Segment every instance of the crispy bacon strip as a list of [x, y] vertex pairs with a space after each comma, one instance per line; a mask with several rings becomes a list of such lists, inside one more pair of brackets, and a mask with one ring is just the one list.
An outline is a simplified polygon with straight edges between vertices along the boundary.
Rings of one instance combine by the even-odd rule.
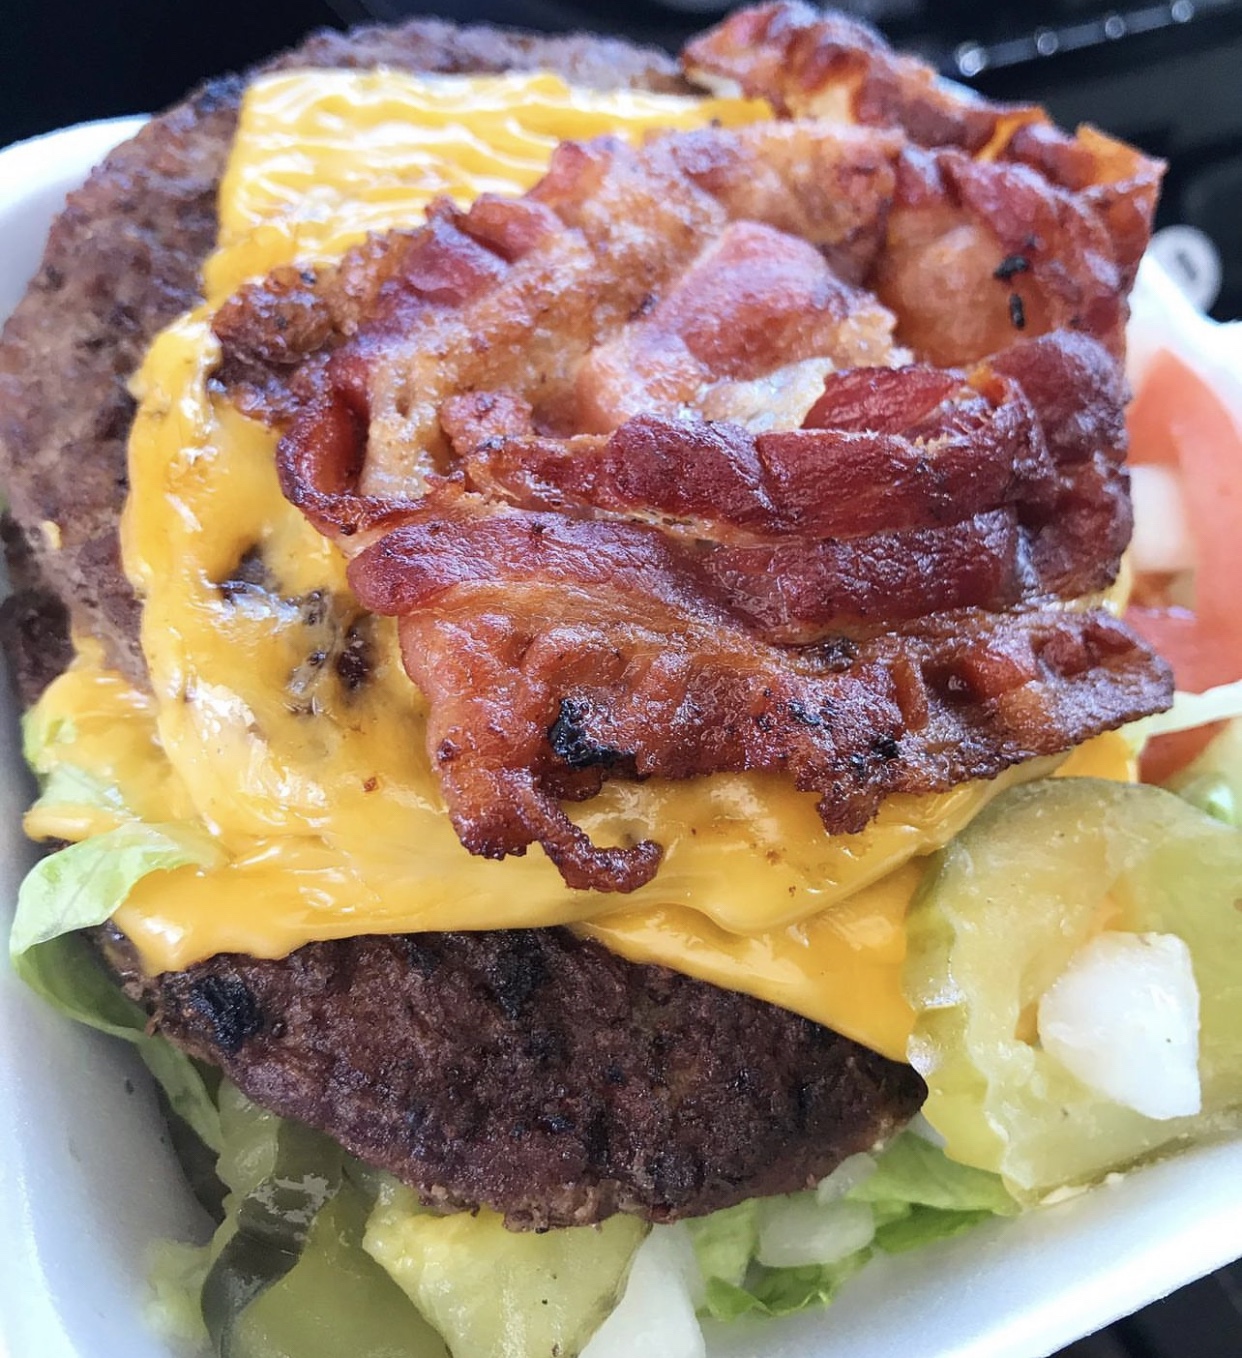
[[345, 345], [332, 379], [366, 399], [374, 423], [366, 489], [395, 493], [394, 474], [416, 481], [440, 455], [437, 408], [455, 390], [513, 390], [533, 398], [541, 424], [558, 432], [606, 430], [637, 413], [688, 405], [710, 418], [797, 424], [802, 362], [817, 361], [816, 378], [831, 368], [887, 362], [895, 316], [897, 341], [940, 366], [973, 363], [1020, 337], [1064, 327], [1092, 334], [1120, 353], [1133, 245], [1112, 228], [1120, 207], [1149, 225], [1151, 203], [1111, 183], [1066, 187], [1029, 164], [975, 160], [955, 146], [922, 149], [893, 132], [814, 122], [771, 122], [732, 131], [713, 129], [656, 137], [639, 151], [611, 142], [562, 145], [546, 178], [521, 201], [482, 198], [465, 214], [441, 202], [424, 229], [360, 246], [340, 268], [305, 274], [289, 270], [242, 290], [215, 318], [225, 354], [220, 379], [251, 413], [286, 420], [318, 386], [326, 357]]
[[[530, 408], [506, 395], [467, 395], [446, 403], [441, 418], [461, 465], [475, 488], [529, 507], [657, 513], [665, 524], [678, 520], [700, 536], [786, 534], [845, 537], [881, 530], [933, 527], [1014, 501], [1048, 510], [1059, 473], [1074, 477], [1097, 449], [1117, 460], [1120, 427], [1107, 422], [1100, 408], [1118, 411], [1121, 393], [1117, 370], [1101, 347], [1081, 337], [1060, 334], [1016, 346], [968, 373], [917, 366], [894, 369], [859, 369], [828, 375], [800, 430], [756, 434], [732, 424], [644, 415], [627, 422], [609, 436], [583, 435], [558, 440], [533, 435]], [[1017, 378], [1025, 370], [1037, 405]], [[1050, 455], [1045, 422], [1054, 436]]]
[[[602, 392], [582, 363], [594, 351], [632, 326], [636, 340], [659, 335], [686, 360], [727, 364], [743, 379], [769, 373], [801, 345], [816, 359], [830, 355], [839, 329], [842, 362], [883, 362], [893, 317], [852, 282], [874, 259], [893, 186], [897, 138], [838, 129], [823, 137], [800, 125], [768, 123], [730, 133], [715, 129], [658, 138], [639, 151], [608, 140], [559, 146], [546, 178], [522, 200], [482, 197], [464, 214], [443, 201], [432, 207], [426, 228], [360, 246], [339, 269], [323, 269], [309, 286], [288, 274], [242, 290], [213, 321], [225, 349], [220, 378], [252, 413], [283, 417], [298, 405], [298, 364], [351, 340], [375, 422], [392, 436], [434, 445], [437, 404], [456, 389], [538, 388], [543, 418], [566, 429]], [[712, 286], [725, 298], [712, 339], [693, 298]], [[793, 258], [819, 275], [799, 282], [794, 298], [783, 291], [795, 271]], [[783, 345], [771, 355], [755, 339], [785, 325]], [[424, 351], [428, 328], [437, 330], [442, 354], [434, 363]], [[757, 280], [750, 268], [760, 245], [774, 257]], [[669, 297], [689, 269], [696, 269], [694, 292]], [[824, 251], [833, 271], [809, 247]]]
[[786, 114], [785, 121], [657, 136], [638, 149], [611, 140], [559, 146], [546, 177], [521, 200], [484, 196], [465, 212], [441, 201], [421, 229], [366, 242], [336, 268], [284, 273], [246, 289], [215, 318], [225, 358], [218, 378], [249, 411], [289, 425], [277, 458], [284, 492], [351, 557], [350, 580], [365, 608], [398, 616], [405, 667], [429, 700], [428, 737], [456, 830], [471, 851], [497, 858], [541, 843], [573, 886], [630, 891], [658, 869], [659, 845], [595, 846], [561, 806], [596, 793], [605, 777], [686, 776], [751, 769], [782, 771], [815, 793], [829, 831], [857, 831], [892, 791], [933, 792], [1069, 746], [1168, 702], [1169, 672], [1117, 621], [1079, 601], [1111, 583], [1129, 535], [1120, 367], [1127, 292], [1150, 221], [1159, 166], [1095, 133], [1063, 137], [1036, 110], [999, 108], [958, 95], [858, 26], [791, 4], [738, 14], [687, 51], [689, 70], [735, 79]]
[[[1149, 236], [1163, 164], [1087, 126], [1070, 137], [1051, 124], [1043, 110], [1035, 106], [997, 105], [942, 82], [931, 68], [919, 60], [894, 53], [877, 33], [855, 20], [794, 0], [780, 1], [739, 11], [686, 46], [681, 59], [689, 77], [705, 85], [733, 84], [749, 96], [766, 98], [783, 116], [900, 130], [918, 147], [955, 148], [982, 162], [1008, 161], [1028, 167], [1050, 183], [1079, 195], [1094, 208], [1107, 228], [1122, 275], [1123, 291], [1128, 291]], [[1050, 240], [1037, 238], [1021, 257], [1029, 268], [1042, 263]], [[1055, 252], [1046, 259], [1050, 270], [1059, 267]]]
[[[1119, 447], [1098, 439], [1117, 435], [1122, 381], [1106, 350], [1083, 337], [1057, 335], [1019, 345], [968, 375], [923, 368], [830, 376], [808, 419], [819, 428], [756, 436], [736, 427], [639, 417], [608, 436], [534, 437], [522, 402], [459, 397], [449, 428], [470, 489], [446, 482], [394, 515], [395, 526], [353, 560], [350, 582], [367, 609], [399, 615], [405, 665], [430, 702], [429, 739], [458, 833], [472, 851], [498, 857], [538, 840], [573, 885], [630, 891], [659, 866], [656, 845], [599, 850], [560, 809], [560, 801], [594, 794], [605, 776], [678, 776], [756, 768], [789, 772], [799, 787], [820, 792], [823, 823], [833, 833], [859, 829], [891, 791], [932, 792], [1068, 746], [1166, 700], [1168, 671], [1106, 613], [1050, 607], [1043, 601], [1072, 598], [1111, 581], [1131, 528]], [[1009, 373], [1028, 372], [1029, 393]]]
[[[729, 418], [754, 405], [752, 425], [796, 426], [826, 369], [887, 356], [889, 315], [855, 287], [832, 279], [819, 255], [768, 223], [734, 223], [725, 215], [732, 196], [782, 222], [813, 210], [823, 173], [864, 179], [868, 187], [852, 214], [839, 205], [811, 232], [816, 243], [871, 240], [876, 285], [887, 299], [911, 298], [901, 323], [938, 362], [977, 361], [1013, 336], [1012, 318], [991, 274], [1006, 242], [982, 242], [950, 204], [910, 217], [929, 230], [888, 255], [868, 233], [886, 202], [876, 183], [899, 185], [914, 172], [904, 160], [896, 168], [867, 139], [802, 125], [769, 124], [728, 134], [717, 130], [658, 139], [639, 153], [620, 146], [561, 147], [548, 178], [525, 200], [482, 199], [465, 214], [443, 203], [423, 231], [391, 238], [387, 252], [366, 248], [383, 277], [363, 323], [352, 310], [366, 291], [354, 260], [324, 286], [325, 304], [353, 330], [293, 433], [292, 447], [334, 439], [348, 411], [368, 425], [354, 499], [343, 500], [331, 484], [317, 509], [306, 476], [286, 478], [286, 487], [326, 531], [347, 537], [377, 525], [375, 501], [417, 499], [428, 477], [452, 469], [445, 429], [446, 406], [460, 391], [501, 392], [530, 406], [530, 426], [563, 433], [606, 430], [641, 410]], [[1032, 302], [1029, 327], [1047, 331], [1066, 321], [1099, 331], [1107, 344], [1118, 344], [1124, 303], [1103, 228], [1065, 195], [1024, 182], [1018, 186], [1034, 205], [1020, 220], [1037, 224], [1041, 204], [1076, 242], [1073, 259]], [[227, 348], [246, 332], [246, 310], [264, 336], [268, 308], [249, 293], [216, 323]], [[768, 200], [756, 197], [760, 167], [778, 179]], [[258, 339], [231, 370], [252, 366], [267, 340]], [[315, 336], [331, 332], [305, 321], [291, 327]], [[944, 238], [960, 238], [961, 248], [945, 258]], [[752, 267], [760, 245], [770, 258], [764, 270]], [[889, 202], [889, 235], [902, 214]], [[987, 305], [970, 301], [982, 287]]]
[[843, 123], [898, 128], [919, 146], [958, 146], [974, 155], [984, 150], [996, 135], [998, 121], [1019, 123], [1043, 117], [1039, 109], [998, 106], [946, 86], [931, 68], [916, 58], [893, 53], [879, 33], [853, 18], [794, 1], [745, 8], [688, 43], [682, 54], [683, 66], [691, 80], [714, 89], [733, 88], [751, 97], [766, 98], [780, 115], [791, 118], [824, 118]]
[[686, 777], [727, 770], [778, 769], [821, 796], [819, 812], [830, 832], [858, 831], [892, 791], [931, 792], [997, 773], [1015, 762], [1054, 752], [1166, 701], [1168, 674], [1122, 625], [1103, 613], [1042, 610], [998, 616], [973, 610], [931, 618], [857, 642], [839, 638], [796, 651], [761, 641], [658, 530], [651, 527], [517, 510], [446, 492], [429, 497], [411, 521], [380, 539], [350, 564], [350, 583], [367, 609], [399, 615], [404, 662], [430, 704], [428, 739], [457, 831], [470, 851], [497, 858], [539, 841], [572, 886], [628, 892], [651, 878], [660, 860], [654, 844], [600, 849], [572, 824], [559, 803], [596, 792], [605, 776]]

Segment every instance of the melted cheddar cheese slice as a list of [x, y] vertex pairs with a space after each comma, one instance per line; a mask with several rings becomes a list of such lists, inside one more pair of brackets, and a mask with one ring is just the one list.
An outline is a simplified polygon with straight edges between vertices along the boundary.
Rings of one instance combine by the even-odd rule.
[[[756, 102], [578, 91], [551, 75], [430, 79], [380, 72], [323, 71], [272, 76], [250, 87], [221, 195], [221, 246], [206, 268], [209, 302], [158, 338], [134, 384], [140, 404], [130, 444], [131, 491], [121, 531], [126, 568], [144, 601], [142, 636], [154, 697], [139, 694], [106, 670], [93, 646], [46, 693], [33, 717], [50, 736], [43, 760], [75, 765], [117, 791], [108, 811], [42, 799], [26, 820], [32, 835], [75, 840], [111, 827], [118, 818], [190, 822], [208, 831], [222, 852], [218, 865], [152, 874], [140, 882], [114, 916], [152, 972], [181, 968], [222, 950], [277, 958], [310, 941], [373, 933], [572, 924], [633, 960], [657, 962], [795, 1010], [900, 1059], [912, 1019], [900, 989], [905, 910], [922, 874], [921, 857], [943, 845], [1005, 784], [1051, 770], [1046, 762], [930, 798], [893, 797], [861, 835], [827, 837], [814, 808], [816, 799], [771, 776], [720, 776], [682, 782], [612, 783], [573, 814], [600, 844], [654, 837], [667, 851], [654, 882], [625, 898], [568, 889], [540, 849], [500, 864], [468, 855], [452, 831], [424, 745], [422, 700], [401, 669], [393, 621], [363, 615], [346, 588], [343, 559], [280, 495], [273, 462], [275, 434], [235, 411], [210, 385], [219, 356], [209, 314], [242, 281], [282, 263], [330, 259], [372, 231], [417, 223], [430, 198], [444, 192], [463, 202], [483, 191], [521, 192], [537, 179], [558, 139], [752, 121], [768, 111]], [[1093, 772], [1124, 773], [1124, 744], [1095, 743]]]

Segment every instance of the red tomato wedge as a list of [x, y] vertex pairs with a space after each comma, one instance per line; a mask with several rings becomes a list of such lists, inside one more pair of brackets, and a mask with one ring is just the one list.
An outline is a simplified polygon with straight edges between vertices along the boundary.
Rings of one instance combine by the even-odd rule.
[[1180, 358], [1165, 349], [1156, 356], [1130, 410], [1128, 419], [1132, 463], [1174, 463], [1181, 475], [1186, 508], [1198, 554], [1195, 611], [1134, 607], [1127, 616], [1132, 625], [1173, 663], [1179, 688], [1196, 692], [1242, 678], [1242, 432], [1230, 410], [1206, 382]]
[[[1196, 545], [1195, 610], [1131, 606], [1126, 621], [1172, 663], [1178, 689], [1195, 692], [1242, 678], [1242, 429], [1225, 403], [1187, 363], [1166, 349], [1158, 352], [1128, 413], [1131, 463], [1172, 465], [1180, 473], [1187, 516]], [[1152, 741], [1143, 759], [1143, 777], [1160, 782], [1199, 753], [1216, 728], [1203, 728]]]

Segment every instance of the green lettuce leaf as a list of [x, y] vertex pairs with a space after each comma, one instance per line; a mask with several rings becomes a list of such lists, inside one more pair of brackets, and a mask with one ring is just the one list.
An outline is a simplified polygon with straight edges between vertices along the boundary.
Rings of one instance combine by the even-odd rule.
[[17, 907], [10, 936], [10, 953], [15, 959], [33, 947], [74, 930], [96, 926], [108, 920], [140, 879], [152, 872], [169, 870], [190, 865], [210, 866], [220, 860], [220, 852], [206, 834], [181, 825], [147, 825], [134, 822], [83, 841], [41, 859], [26, 876], [19, 891]]
[[945, 1211], [1005, 1215], [1014, 1215], [1019, 1208], [997, 1175], [951, 1161], [939, 1147], [907, 1130], [896, 1137], [879, 1158], [875, 1172], [849, 1192], [850, 1199], [876, 1204], [921, 1206]]
[[704, 1279], [722, 1281], [734, 1287], [740, 1287], [756, 1250], [758, 1234], [757, 1213], [759, 1200], [752, 1199], [700, 1218], [690, 1218], [685, 1223]]
[[57, 763], [42, 781], [41, 793], [32, 809], [66, 805], [91, 807], [117, 812], [124, 811], [124, 802], [117, 787], [104, 781], [91, 772], [71, 764]]
[[1014, 1215], [1019, 1209], [998, 1176], [950, 1160], [939, 1147], [910, 1132], [903, 1132], [891, 1143], [879, 1159], [875, 1172], [847, 1194], [852, 1200], [870, 1203], [876, 1220], [874, 1247], [888, 1254], [902, 1253], [940, 1239], [957, 1236], [989, 1217]]
[[862, 1268], [872, 1256], [868, 1248], [830, 1265], [775, 1269], [753, 1264], [743, 1285], [736, 1285], [717, 1277], [708, 1278], [706, 1285], [705, 1312], [716, 1320], [731, 1321], [746, 1315], [775, 1316], [787, 1315], [814, 1305], [828, 1305], [845, 1282]]
[[222, 1143], [219, 1114], [207, 1078], [192, 1059], [159, 1036], [147, 1033], [147, 1016], [137, 1004], [127, 998], [100, 965], [90, 944], [77, 935], [66, 934], [29, 947], [12, 958], [15, 972], [38, 995], [68, 1017], [133, 1044], [154, 1078], [162, 1087], [174, 1112], [183, 1119], [210, 1149], [219, 1151]]
[[717, 1320], [730, 1321], [745, 1315], [782, 1315], [831, 1301], [843, 1284], [878, 1252], [895, 1254], [958, 1235], [990, 1217], [1012, 1215], [1019, 1209], [996, 1175], [951, 1162], [937, 1146], [906, 1131], [894, 1139], [877, 1160], [876, 1169], [844, 1196], [870, 1206], [876, 1226], [873, 1243], [832, 1264], [791, 1268], [771, 1268], [757, 1263], [759, 1201], [753, 1200], [687, 1223], [706, 1285], [704, 1312]]
[[41, 703], [26, 711], [21, 720], [21, 729], [23, 756], [28, 766], [38, 774], [48, 773], [58, 760], [53, 753], [53, 746], [72, 744], [78, 735], [72, 719], [64, 716], [51, 716], [44, 712]]
[[943, 1210], [917, 1205], [906, 1205], [905, 1210], [877, 1227], [874, 1245], [887, 1254], [898, 1254], [940, 1240], [958, 1236], [995, 1214], [986, 1210]]

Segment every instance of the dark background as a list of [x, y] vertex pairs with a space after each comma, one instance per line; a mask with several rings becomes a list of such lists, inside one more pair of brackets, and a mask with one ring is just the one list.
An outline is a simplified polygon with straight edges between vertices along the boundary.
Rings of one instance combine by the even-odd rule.
[[[1171, 162], [1158, 225], [1189, 222], [1212, 238], [1223, 260], [1223, 284], [1214, 312], [1219, 318], [1242, 317], [1242, 0], [1170, 0], [1166, 3], [1099, 4], [1094, 0], [1051, 0], [983, 6], [962, 0], [843, 0], [844, 4], [880, 25], [897, 44], [919, 50], [945, 72], [995, 97], [1040, 100], [1064, 126], [1092, 120]], [[22, 3], [0, 0], [0, 144], [87, 119], [153, 110], [172, 103], [203, 76], [244, 68], [316, 27], [423, 14], [549, 30], [582, 27], [619, 33], [671, 47], [722, 10], [707, 0], [592, 4], [587, 0], [446, 0], [436, 5], [395, 0], [114, 0], [110, 3]], [[1066, 1350], [1066, 1358], [1242, 1358], [1242, 1266], [1236, 1265]]]

